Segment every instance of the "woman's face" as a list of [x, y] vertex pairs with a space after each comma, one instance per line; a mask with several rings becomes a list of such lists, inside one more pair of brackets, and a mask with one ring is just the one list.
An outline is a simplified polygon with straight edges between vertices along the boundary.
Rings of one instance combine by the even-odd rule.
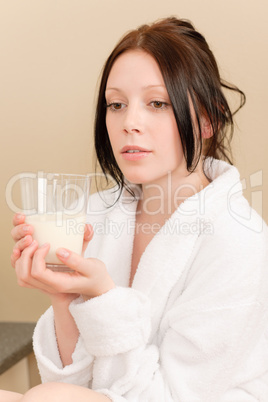
[[155, 183], [164, 178], [169, 173], [177, 172], [186, 176], [187, 171], [179, 134], [169, 97], [158, 65], [152, 56], [142, 50], [124, 52], [115, 62], [108, 78], [106, 89], [106, 101], [107, 105], [106, 124], [111, 144], [116, 161], [123, 174], [130, 182], [138, 184]]

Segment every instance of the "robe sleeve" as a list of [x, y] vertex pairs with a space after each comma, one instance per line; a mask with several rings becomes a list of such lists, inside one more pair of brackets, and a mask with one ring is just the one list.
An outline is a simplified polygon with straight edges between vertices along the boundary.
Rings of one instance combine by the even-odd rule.
[[63, 367], [58, 349], [54, 323], [54, 316], [53, 309], [51, 306], [40, 318], [36, 326], [33, 337], [33, 347], [37, 362], [42, 382], [63, 382], [72, 383], [83, 386], [89, 387], [92, 375], [93, 356], [87, 353], [81, 335], [79, 338], [72, 356], [73, 364]]

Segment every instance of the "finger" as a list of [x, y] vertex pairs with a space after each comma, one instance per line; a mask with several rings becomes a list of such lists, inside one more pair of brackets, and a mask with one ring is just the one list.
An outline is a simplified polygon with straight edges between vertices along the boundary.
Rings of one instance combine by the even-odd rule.
[[32, 236], [28, 235], [27, 235], [16, 243], [13, 249], [11, 257], [11, 263], [13, 267], [14, 268], [15, 268], [15, 264], [18, 259], [20, 258], [21, 254], [22, 251], [27, 247], [31, 245], [33, 241]]
[[17, 241], [29, 234], [32, 235], [34, 231], [34, 230], [33, 226], [23, 223], [14, 227], [11, 231], [11, 235], [14, 241]]
[[34, 254], [38, 247], [38, 244], [36, 240], [34, 240], [30, 245], [22, 250], [21, 255], [22, 260], [28, 260], [32, 258]]
[[25, 215], [23, 214], [17, 213], [19, 214], [15, 214], [13, 217], [13, 218], [12, 222], [14, 226], [16, 226], [25, 222]]
[[45, 294], [50, 296], [58, 292], [45, 285], [40, 282], [36, 281], [37, 280], [32, 280], [32, 284], [26, 283], [28, 282], [18, 281], [19, 286], [24, 287], [30, 289], [35, 289], [40, 291]]
[[[32, 274], [32, 269], [34, 256], [37, 251], [38, 247], [38, 243], [35, 241], [33, 241], [32, 244], [22, 251], [21, 258], [17, 258], [15, 264], [17, 279], [19, 286], [30, 288], [37, 289], [45, 293], [50, 295], [56, 292], [54, 288], [47, 285], [47, 284], [40, 281], [38, 277], [37, 280]], [[14, 253], [20, 252], [18, 249], [14, 249]]]
[[20, 257], [21, 253], [19, 249], [15, 248], [17, 249], [13, 249], [13, 251], [11, 255], [11, 264], [14, 269], [15, 267], [16, 262]]
[[70, 276], [63, 281], [62, 280], [63, 291], [67, 293], [81, 293], [86, 300], [92, 297], [96, 297], [106, 292], [115, 287], [115, 284], [107, 271], [104, 263], [100, 260], [92, 258], [86, 259], [77, 254], [66, 249], [61, 248], [56, 250], [57, 257], [74, 271], [77, 275], [72, 277]]
[[84, 238], [82, 250], [82, 255], [83, 255], [87, 247], [89, 242], [90, 242], [94, 235], [94, 231], [92, 225], [88, 224], [86, 224], [85, 227]]
[[55, 290], [55, 280], [57, 283], [59, 276], [57, 276], [58, 272], [55, 272], [48, 268], [46, 266], [45, 258], [49, 251], [50, 247], [49, 243], [45, 243], [37, 249], [33, 257], [33, 261], [32, 266], [31, 273], [33, 277], [34, 278], [42, 282], [42, 283], [51, 287]]
[[60, 248], [56, 250], [56, 254], [59, 259], [70, 268], [79, 273], [83, 275], [87, 274], [88, 273], [89, 267], [89, 260], [84, 259], [82, 256], [67, 249], [63, 248]]
[[18, 249], [20, 251], [22, 251], [27, 247], [32, 244], [33, 240], [33, 239], [31, 235], [27, 235], [21, 239], [17, 242], [13, 248], [13, 250]]
[[39, 289], [42, 289], [51, 294], [64, 293], [72, 293], [74, 275], [77, 273], [61, 272], [56, 272], [46, 267], [45, 258], [49, 250], [49, 244], [44, 244], [34, 253], [32, 268], [31, 272], [32, 276], [38, 283]]
[[46, 270], [46, 265], [45, 258], [49, 251], [50, 247], [49, 243], [44, 243], [46, 244], [41, 245], [36, 251], [33, 257], [32, 270], [31, 270], [33, 277], [39, 277], [40, 274]]
[[[26, 269], [25, 272], [24, 277], [21, 275], [20, 277], [23, 282], [22, 286], [27, 287], [35, 288], [50, 294], [55, 292], [55, 290], [49, 286], [44, 282], [42, 282], [42, 275], [46, 268], [45, 257], [49, 251], [50, 245], [47, 243], [38, 248], [36, 246], [32, 247], [32, 245], [23, 251], [23, 255], [27, 255], [28, 259], [32, 258], [28, 266], [28, 273]], [[32, 243], [37, 244], [35, 241]], [[49, 271], [51, 270], [46, 270]]]
[[24, 286], [26, 282], [30, 284], [30, 274], [32, 262], [32, 258], [34, 254], [34, 253], [38, 247], [38, 243], [34, 240], [31, 245], [24, 249], [21, 253], [20, 257], [16, 259], [15, 264], [15, 269], [17, 277], [18, 283], [20, 286]]
[[87, 224], [85, 225], [84, 240], [86, 241], [90, 241], [92, 238], [94, 234], [93, 226], [89, 224]]

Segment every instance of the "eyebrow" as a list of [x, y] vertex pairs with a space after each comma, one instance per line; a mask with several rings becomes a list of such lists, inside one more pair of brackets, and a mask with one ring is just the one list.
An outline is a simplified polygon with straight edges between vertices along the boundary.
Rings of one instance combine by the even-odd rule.
[[[145, 90], [153, 88], [161, 88], [165, 89], [167, 88], [163, 85], [150, 85], [142, 87], [143, 90]], [[114, 87], [109, 87], [105, 89], [107, 90], [106, 91], [114, 90], [115, 91], [121, 92], [122, 90], [120, 88]]]

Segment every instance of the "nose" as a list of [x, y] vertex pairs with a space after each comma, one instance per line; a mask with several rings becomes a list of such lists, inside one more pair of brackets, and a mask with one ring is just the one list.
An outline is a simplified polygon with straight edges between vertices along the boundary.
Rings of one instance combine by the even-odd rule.
[[125, 115], [123, 126], [123, 131], [127, 134], [141, 133], [142, 131], [142, 113], [138, 106], [132, 106], [128, 105]]

